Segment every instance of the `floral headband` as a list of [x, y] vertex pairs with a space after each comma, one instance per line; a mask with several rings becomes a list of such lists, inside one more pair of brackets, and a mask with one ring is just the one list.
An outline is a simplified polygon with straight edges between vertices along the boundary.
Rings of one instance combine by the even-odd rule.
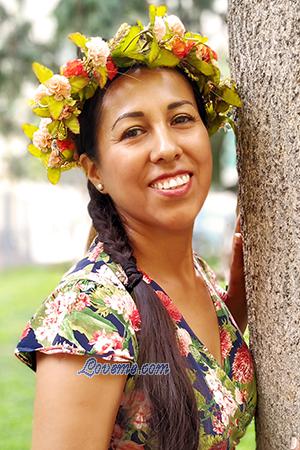
[[79, 158], [73, 137], [80, 132], [78, 117], [83, 109], [84, 102], [93, 96], [97, 88], [103, 89], [108, 80], [112, 80], [118, 74], [118, 68], [129, 68], [137, 63], [153, 68], [159, 67], [180, 68], [197, 84], [202, 95], [208, 120], [207, 128], [210, 135], [214, 134], [219, 128], [235, 127], [232, 117], [232, 108], [242, 106], [233, 80], [220, 80], [220, 71], [216, 64], [217, 54], [206, 44], [207, 38], [199, 34], [186, 31], [184, 25], [176, 15], [167, 15], [167, 7], [150, 5], [149, 10], [150, 22], [146, 27], [139, 21], [133, 26], [123, 23], [114, 37], [108, 43], [100, 37], [88, 38], [79, 33], [70, 34], [69, 38], [81, 49], [82, 59], [70, 60], [60, 67], [60, 74], [55, 74], [48, 68], [36, 62], [31, 66], [40, 83], [30, 104], [34, 113], [41, 118], [39, 127], [31, 124], [23, 124], [23, 131], [32, 142], [28, 147], [28, 151], [35, 157], [40, 158], [47, 170], [48, 179], [53, 185], [59, 181], [61, 172], [76, 167], [80, 167]]

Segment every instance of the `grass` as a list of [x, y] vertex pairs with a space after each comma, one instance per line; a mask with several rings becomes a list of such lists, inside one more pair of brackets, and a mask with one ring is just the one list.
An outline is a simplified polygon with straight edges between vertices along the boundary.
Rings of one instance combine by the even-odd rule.
[[[34, 394], [35, 390], [35, 373], [20, 362], [13, 354], [21, 333], [27, 321], [34, 312], [41, 302], [58, 283], [62, 275], [71, 265], [66, 265], [44, 266], [28, 266], [15, 269], [6, 269], [0, 273], [0, 342], [1, 346], [0, 359], [0, 366], [2, 370], [0, 381], [0, 391], [2, 395], [0, 406], [1, 425], [0, 434], [1, 450], [30, 450]], [[237, 450], [254, 450], [256, 445], [253, 421], [237, 448]]]

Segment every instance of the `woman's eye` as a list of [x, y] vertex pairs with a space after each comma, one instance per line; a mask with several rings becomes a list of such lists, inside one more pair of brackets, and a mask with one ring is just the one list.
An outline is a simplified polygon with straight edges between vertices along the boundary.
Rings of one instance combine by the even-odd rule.
[[122, 138], [120, 139], [126, 139], [136, 137], [140, 135], [143, 131], [141, 128], [132, 128], [126, 131], [122, 134]]
[[184, 123], [188, 123], [188, 122], [196, 120], [191, 116], [187, 115], [178, 115], [180, 116], [176, 116], [173, 120], [173, 123], [174, 121], [176, 125], [177, 123], [181, 124]]

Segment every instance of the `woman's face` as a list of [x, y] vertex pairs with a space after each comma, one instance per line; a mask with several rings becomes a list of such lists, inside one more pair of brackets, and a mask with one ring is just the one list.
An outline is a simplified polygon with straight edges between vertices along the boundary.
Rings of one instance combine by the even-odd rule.
[[110, 86], [104, 97], [98, 129], [98, 154], [100, 163], [95, 169], [96, 178], [90, 180], [96, 184], [100, 182], [104, 185], [104, 192], [109, 194], [129, 227], [153, 227], [171, 231], [190, 229], [208, 194], [212, 173], [212, 160], [210, 140], [206, 129], [200, 117], [192, 89], [187, 80], [176, 71], [168, 69], [152, 69], [142, 68], [116, 79]]

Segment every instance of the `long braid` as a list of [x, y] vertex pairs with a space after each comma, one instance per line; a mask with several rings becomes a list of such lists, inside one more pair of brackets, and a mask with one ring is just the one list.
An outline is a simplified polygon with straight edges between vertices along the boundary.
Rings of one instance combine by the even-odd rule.
[[130, 243], [120, 217], [110, 197], [99, 193], [92, 183], [88, 182], [88, 188], [91, 198], [88, 206], [88, 210], [100, 240], [104, 245], [104, 249], [112, 258], [115, 262], [120, 263], [127, 275], [130, 283], [136, 284], [133, 290], [133, 298], [138, 308], [141, 319], [141, 329], [139, 333], [139, 353], [138, 362], [139, 368], [145, 363], [169, 362], [170, 375], [140, 375], [136, 381], [136, 388], [142, 389], [148, 401], [152, 404], [150, 423], [150, 440], [154, 440], [158, 446], [149, 448], [163, 450], [169, 449], [194, 450], [199, 449], [199, 420], [197, 407], [191, 382], [187, 375], [185, 363], [179, 351], [176, 339], [174, 323], [151, 286], [141, 280], [141, 276], [136, 267], [136, 263]]

